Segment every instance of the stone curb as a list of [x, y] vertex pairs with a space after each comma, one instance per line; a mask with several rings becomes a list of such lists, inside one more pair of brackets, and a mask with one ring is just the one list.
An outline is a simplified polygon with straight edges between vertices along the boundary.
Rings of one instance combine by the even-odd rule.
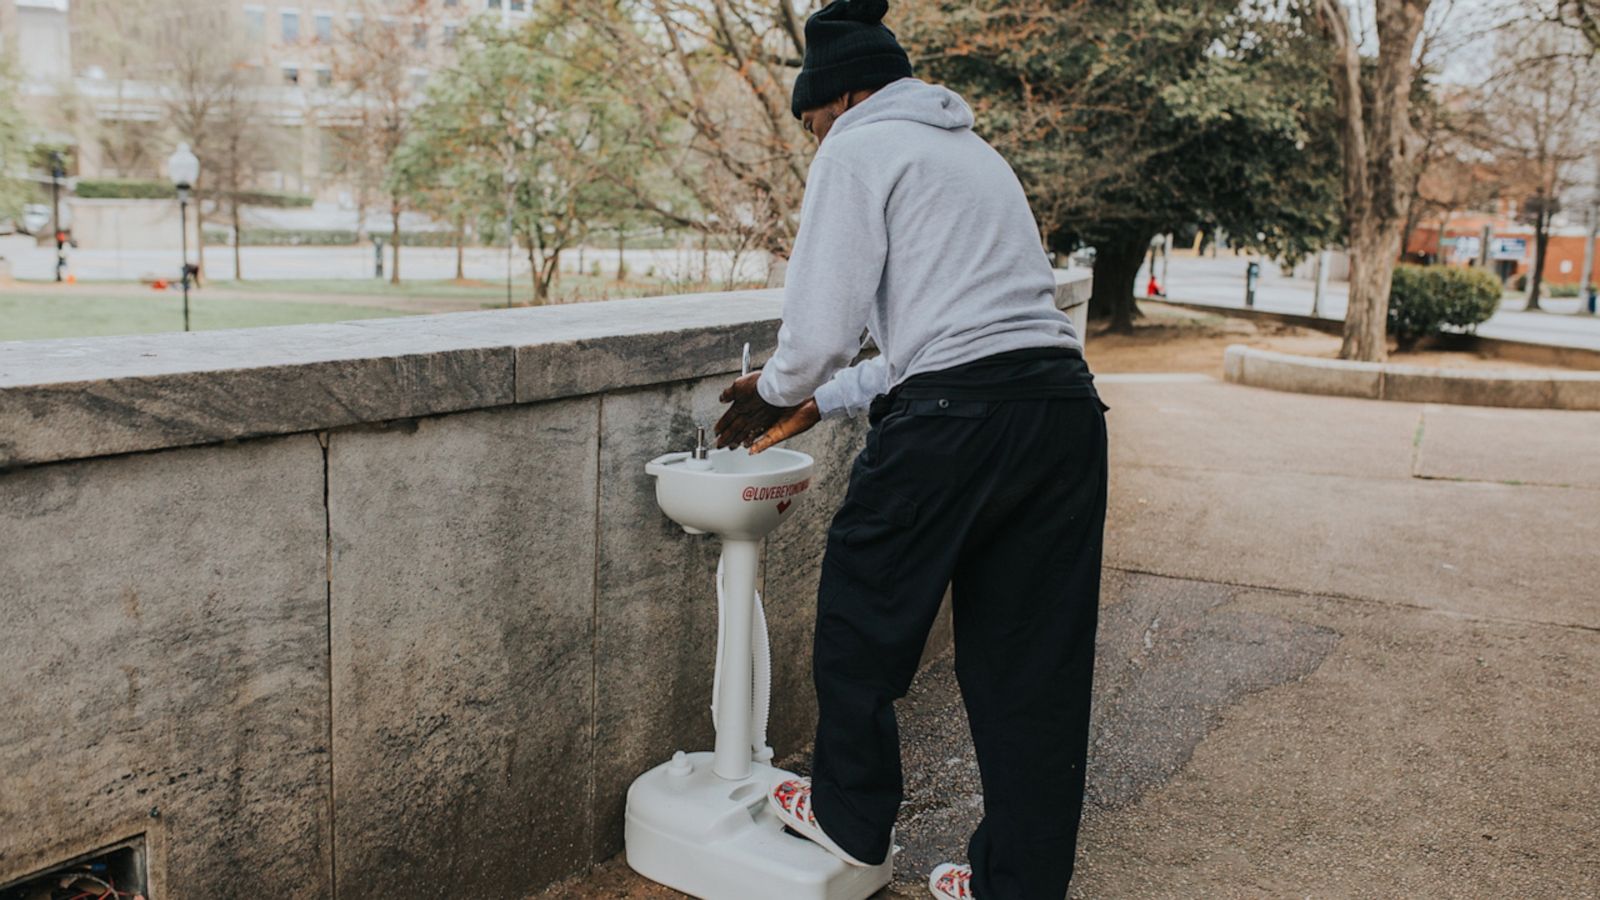
[[1600, 372], [1544, 372], [1461, 370], [1388, 363], [1373, 363], [1315, 358], [1231, 345], [1224, 354], [1224, 378], [1228, 382], [1282, 391], [1397, 401], [1500, 407], [1600, 411]]

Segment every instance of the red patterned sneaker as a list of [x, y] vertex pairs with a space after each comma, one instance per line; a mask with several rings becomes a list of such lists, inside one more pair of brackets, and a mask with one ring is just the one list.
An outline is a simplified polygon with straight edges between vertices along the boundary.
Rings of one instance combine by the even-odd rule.
[[769, 804], [781, 822], [788, 828], [818, 844], [843, 861], [853, 866], [864, 867], [869, 865], [856, 859], [842, 849], [824, 833], [818, 824], [812, 808], [812, 791], [810, 778], [797, 778], [783, 781], [776, 786], [768, 796]]
[[936, 867], [930, 875], [929, 886], [932, 895], [939, 900], [973, 900], [974, 896], [970, 887], [972, 873], [971, 866], [946, 863]]

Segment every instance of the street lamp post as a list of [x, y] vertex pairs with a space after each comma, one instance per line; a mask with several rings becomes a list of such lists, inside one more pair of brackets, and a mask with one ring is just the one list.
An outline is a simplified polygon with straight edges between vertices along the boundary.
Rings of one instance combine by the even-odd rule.
[[55, 270], [55, 281], [59, 283], [64, 280], [66, 234], [61, 222], [59, 193], [61, 180], [66, 175], [60, 151], [51, 151], [50, 156], [51, 172], [53, 237], [55, 238], [57, 254]]
[[187, 143], [181, 143], [168, 160], [168, 173], [175, 187], [180, 205], [180, 222], [183, 263], [181, 279], [183, 296], [183, 309], [184, 331], [190, 331], [189, 291], [191, 271], [187, 255], [187, 207], [192, 186], [199, 176], [199, 161]]

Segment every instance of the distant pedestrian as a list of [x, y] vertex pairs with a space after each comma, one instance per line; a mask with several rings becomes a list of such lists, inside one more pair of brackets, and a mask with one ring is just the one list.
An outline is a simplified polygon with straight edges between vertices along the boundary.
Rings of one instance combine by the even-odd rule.
[[1160, 297], [1165, 298], [1166, 294], [1154, 273], [1152, 272], [1147, 283], [1146, 294], [1149, 297]]

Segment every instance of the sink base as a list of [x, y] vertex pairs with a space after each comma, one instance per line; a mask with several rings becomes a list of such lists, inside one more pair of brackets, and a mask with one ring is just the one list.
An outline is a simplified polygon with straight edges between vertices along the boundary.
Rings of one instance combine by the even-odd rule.
[[891, 881], [894, 853], [881, 866], [857, 867], [848, 865], [811, 841], [788, 833], [767, 805], [767, 795], [775, 784], [795, 775], [763, 763], [753, 763], [748, 778], [727, 780], [713, 773], [713, 753], [689, 753], [649, 770], [634, 781], [628, 792], [625, 835], [628, 866], [647, 878], [704, 900], [865, 900]]

